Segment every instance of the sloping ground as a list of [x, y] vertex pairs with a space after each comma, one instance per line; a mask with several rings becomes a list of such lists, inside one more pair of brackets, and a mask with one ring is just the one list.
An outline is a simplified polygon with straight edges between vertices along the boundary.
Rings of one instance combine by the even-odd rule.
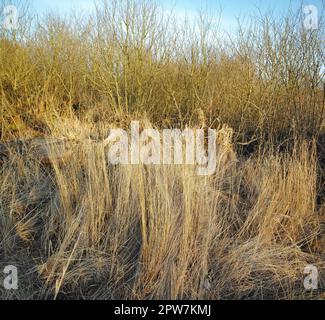
[[[100, 299], [130, 298], [135, 299], [169, 298], [246, 299], [258, 298], [263, 299], [323, 298], [324, 239], [322, 233], [323, 207], [317, 205], [317, 167], [315, 149], [305, 143], [295, 147], [291, 154], [258, 156], [229, 166], [219, 166], [216, 174], [210, 177], [199, 177], [192, 166], [112, 166], [107, 164], [105, 145], [81, 139], [79, 132], [68, 137], [74, 141], [68, 148], [69, 158], [62, 157], [66, 148], [66, 140], [48, 139], [25, 142], [23, 148], [11, 145], [10, 153], [6, 152], [0, 171], [0, 267], [10, 264], [17, 265], [19, 273], [19, 291], [1, 291], [1, 299], [61, 298]], [[319, 268], [319, 289], [311, 293], [303, 288], [304, 269], [309, 263]], [[42, 161], [44, 153], [37, 151], [36, 155], [29, 150], [42, 150], [51, 155], [51, 161]]]

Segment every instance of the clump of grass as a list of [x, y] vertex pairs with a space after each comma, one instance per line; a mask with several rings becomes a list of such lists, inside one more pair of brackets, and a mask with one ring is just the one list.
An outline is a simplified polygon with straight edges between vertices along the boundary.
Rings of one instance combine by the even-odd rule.
[[[315, 155], [307, 144], [297, 146], [291, 155], [266, 156], [237, 164], [230, 172], [225, 172], [223, 166], [219, 166], [215, 175], [210, 177], [199, 177], [192, 166], [112, 166], [107, 163], [103, 144], [80, 139], [80, 143], [73, 146], [73, 157], [65, 164], [54, 162], [52, 168], [44, 168], [37, 160], [14, 158], [1, 169], [0, 201], [1, 205], [1, 252], [12, 261], [27, 260], [31, 265], [28, 271], [29, 279], [36, 277], [39, 287], [27, 286], [20, 297], [49, 298], [150, 299], [159, 298], [163, 299], [274, 298], [302, 298], [304, 294], [301, 281], [304, 268], [308, 263], [320, 264], [319, 256], [312, 250], [320, 231], [319, 217], [316, 206], [316, 168]], [[62, 136], [66, 135], [66, 127], [62, 126]]]

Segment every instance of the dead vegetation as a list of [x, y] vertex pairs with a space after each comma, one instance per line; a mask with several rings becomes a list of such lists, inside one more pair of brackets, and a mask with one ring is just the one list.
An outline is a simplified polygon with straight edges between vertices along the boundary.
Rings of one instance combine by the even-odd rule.
[[[0, 112], [1, 123], [0, 166], [0, 267], [10, 264], [18, 266], [20, 283], [17, 291], [0, 290], [0, 299], [320, 299], [324, 298], [324, 206], [320, 144], [324, 135], [323, 46], [324, 24], [321, 16], [319, 29], [309, 33], [300, 27], [301, 15], [290, 12], [286, 17], [258, 17], [251, 26], [239, 27], [238, 37], [229, 39], [214, 29], [215, 19], [202, 14], [196, 27], [166, 16], [150, 1], [103, 1], [92, 18], [71, 18], [67, 20], [53, 14], [30, 27], [25, 18], [17, 33], [0, 31]], [[193, 166], [179, 165], [144, 166], [140, 165], [109, 165], [104, 140], [110, 128], [127, 128], [132, 120], [140, 120], [142, 127], [169, 128], [218, 128], [219, 153], [217, 171], [213, 176], [199, 177]], [[304, 269], [309, 263], [319, 267], [319, 290], [308, 292], [303, 287]]]
[[[15, 153], [2, 165], [0, 173], [1, 251], [2, 260], [24, 265], [23, 272], [38, 280], [16, 292], [4, 292], [2, 298], [14, 298], [147, 299], [160, 298], [164, 299], [275, 298], [288, 299], [309, 297], [302, 284], [304, 266], [311, 263], [323, 268], [321, 227], [323, 218], [316, 205], [316, 159], [313, 147], [305, 143], [295, 147], [291, 154], [275, 154], [243, 162], [228, 171], [224, 165], [219, 165], [216, 174], [210, 177], [199, 177], [192, 166], [160, 166], [126, 165], [114, 166], [108, 165], [104, 145], [84, 140], [74, 144], [72, 157], [62, 165], [61, 159], [53, 157], [50, 168], [32, 155]], [[53, 155], [61, 151], [49, 139], [47, 146]], [[221, 152], [219, 161], [225, 161]]]

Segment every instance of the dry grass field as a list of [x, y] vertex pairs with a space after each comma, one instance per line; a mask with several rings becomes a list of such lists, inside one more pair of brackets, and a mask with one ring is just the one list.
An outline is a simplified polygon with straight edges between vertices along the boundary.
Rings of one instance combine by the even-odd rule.
[[[7, 265], [17, 266], [19, 274], [19, 290], [5, 290], [0, 283], [0, 299], [325, 299], [325, 178], [325, 153], [324, 18], [320, 16], [318, 30], [307, 30], [302, 27], [302, 12], [289, 12], [284, 16], [257, 16], [244, 25], [239, 25], [237, 34], [227, 36], [219, 30], [214, 18], [202, 11], [195, 26], [163, 12], [153, 1], [101, 1], [92, 17], [52, 15], [37, 17], [23, 5], [19, 6], [21, 14], [18, 31], [0, 30], [0, 271]], [[111, 128], [128, 128], [132, 120], [139, 120], [142, 127], [151, 126], [160, 130], [168, 128], [212, 128], [218, 130], [217, 172], [208, 176], [198, 176], [193, 165], [113, 165], [107, 162], [107, 147], [104, 142]], [[304, 288], [304, 268], [312, 264], [319, 269], [317, 290], [309, 291]], [[39, 141], [45, 154], [35, 147]]]

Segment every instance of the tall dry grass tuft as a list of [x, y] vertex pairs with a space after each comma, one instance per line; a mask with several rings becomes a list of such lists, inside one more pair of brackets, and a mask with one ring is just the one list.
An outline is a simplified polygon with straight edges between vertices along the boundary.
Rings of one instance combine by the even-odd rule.
[[[35, 285], [26, 286], [24, 291], [19, 291], [20, 298], [24, 298], [153, 299], [284, 298], [302, 298], [304, 294], [301, 280], [304, 268], [309, 263], [320, 264], [320, 259], [312, 248], [319, 234], [319, 218], [316, 207], [316, 169], [315, 154], [307, 144], [297, 145], [292, 154], [269, 156], [235, 164], [229, 172], [220, 164], [215, 175], [210, 177], [201, 177], [197, 175], [194, 167], [185, 165], [173, 166], [112, 166], [107, 163], [104, 144], [82, 138], [70, 145], [74, 156], [65, 163], [53, 161], [52, 168], [45, 167], [35, 159], [22, 159], [17, 155], [1, 168], [0, 202], [1, 224], [1, 251], [6, 261], [20, 261], [25, 265], [26, 279]], [[71, 129], [69, 137], [80, 135], [80, 129]], [[61, 136], [67, 136], [67, 129], [63, 124]], [[55, 126], [57, 132], [61, 129], [59, 124]]]

